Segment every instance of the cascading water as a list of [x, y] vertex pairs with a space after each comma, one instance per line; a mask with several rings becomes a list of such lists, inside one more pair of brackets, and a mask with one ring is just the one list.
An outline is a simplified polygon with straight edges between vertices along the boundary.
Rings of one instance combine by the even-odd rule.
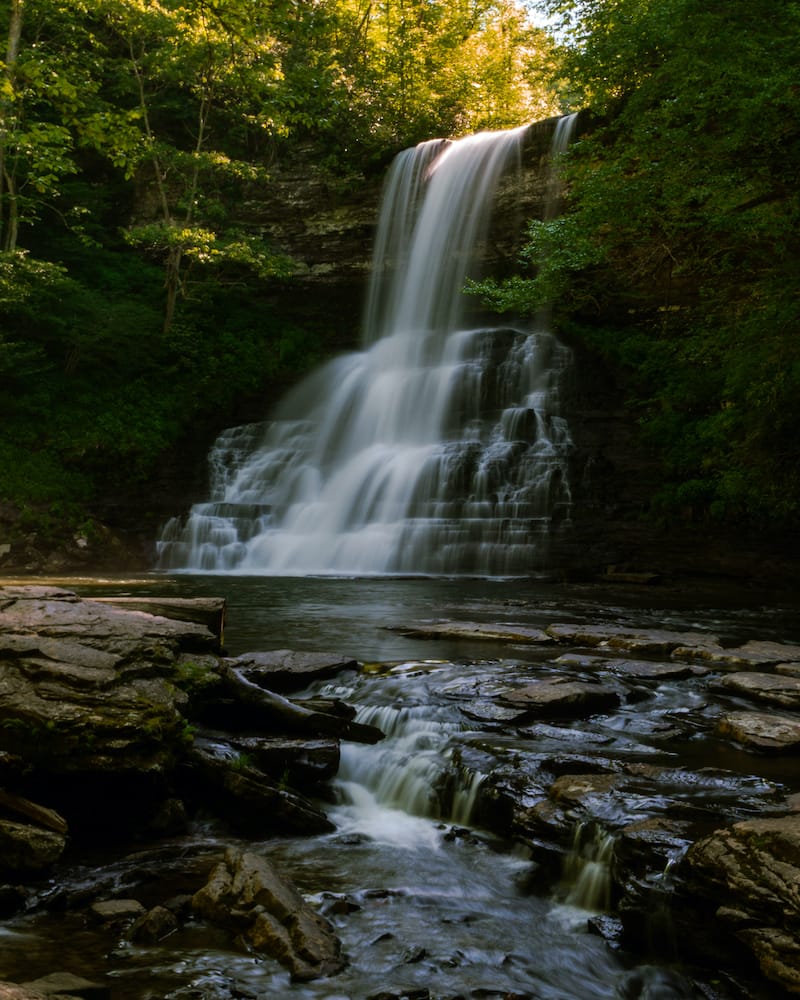
[[[550, 334], [543, 320], [535, 329], [468, 327], [464, 320], [464, 287], [485, 239], [494, 194], [502, 177], [519, 162], [526, 128], [422, 144], [399, 155], [387, 179], [366, 306], [363, 350], [330, 362], [294, 389], [269, 423], [227, 430], [211, 451], [211, 500], [193, 506], [187, 520], [173, 519], [165, 526], [158, 546], [160, 569], [259, 574], [437, 574], [526, 575], [546, 569], [550, 539], [569, 522], [571, 500], [567, 465], [572, 443], [560, 400], [571, 353]], [[569, 141], [574, 115], [558, 121], [553, 146], [556, 152]], [[558, 192], [552, 189], [547, 202], [555, 204]]]

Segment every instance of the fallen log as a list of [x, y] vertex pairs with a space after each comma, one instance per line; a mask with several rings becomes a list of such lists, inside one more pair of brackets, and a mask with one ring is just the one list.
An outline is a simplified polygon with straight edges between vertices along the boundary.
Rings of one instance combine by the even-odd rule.
[[307, 733], [334, 736], [341, 739], [373, 745], [383, 739], [385, 734], [376, 727], [359, 723], [341, 716], [324, 713], [312, 708], [306, 708], [258, 685], [247, 677], [244, 668], [228, 665], [224, 671], [224, 678], [229, 694], [243, 704], [256, 709], [269, 721], [282, 723], [287, 729]]

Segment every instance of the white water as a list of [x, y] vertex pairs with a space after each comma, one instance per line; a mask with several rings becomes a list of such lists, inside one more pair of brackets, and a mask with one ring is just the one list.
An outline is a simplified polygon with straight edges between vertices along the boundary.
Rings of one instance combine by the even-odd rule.
[[[329, 362], [295, 389], [268, 423], [227, 430], [211, 449], [211, 498], [194, 506], [186, 520], [173, 519], [165, 526], [159, 545], [159, 568], [255, 574], [436, 574], [525, 575], [546, 569], [550, 538], [569, 522], [571, 502], [567, 461], [573, 444], [562, 411], [563, 387], [571, 356], [541, 322], [536, 329], [470, 327], [465, 322], [463, 288], [480, 254], [497, 185], [519, 162], [526, 128], [472, 136], [455, 142], [427, 142], [398, 156], [387, 179], [366, 306], [363, 350]], [[554, 133], [554, 151], [567, 144], [573, 117], [561, 120]], [[548, 203], [555, 206], [559, 190], [552, 188]]]

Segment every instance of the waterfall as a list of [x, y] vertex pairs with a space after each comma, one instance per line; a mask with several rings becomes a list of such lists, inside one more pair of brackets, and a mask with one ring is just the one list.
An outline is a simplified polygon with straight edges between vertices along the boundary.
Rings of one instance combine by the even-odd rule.
[[[267, 423], [224, 431], [211, 450], [211, 497], [165, 525], [158, 545], [160, 569], [259, 574], [418, 574], [531, 575], [547, 568], [550, 540], [568, 525], [571, 507], [568, 462], [572, 444], [561, 401], [571, 353], [551, 335], [543, 318], [530, 328], [480, 326], [467, 322], [464, 286], [480, 259], [498, 185], [520, 162], [526, 128], [427, 142], [398, 155], [387, 177], [376, 239], [371, 282], [366, 301], [362, 350], [329, 362], [293, 390]], [[575, 116], [567, 116], [556, 126], [552, 150], [557, 153], [568, 140]], [[559, 188], [551, 182], [546, 212], [558, 203]]]
[[611, 898], [611, 867], [615, 842], [613, 835], [597, 827], [578, 823], [575, 830], [572, 847], [565, 860], [564, 871], [565, 901], [568, 905], [589, 910], [608, 910]]

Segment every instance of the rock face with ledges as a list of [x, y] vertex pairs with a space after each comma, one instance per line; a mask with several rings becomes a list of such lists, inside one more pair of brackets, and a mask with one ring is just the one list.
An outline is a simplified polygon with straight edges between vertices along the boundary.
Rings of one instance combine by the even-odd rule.
[[718, 920], [752, 951], [766, 976], [790, 992], [800, 992], [800, 812], [786, 816], [745, 821], [717, 831], [693, 845], [686, 856], [693, 879], [693, 888], [719, 905], [716, 912]]

